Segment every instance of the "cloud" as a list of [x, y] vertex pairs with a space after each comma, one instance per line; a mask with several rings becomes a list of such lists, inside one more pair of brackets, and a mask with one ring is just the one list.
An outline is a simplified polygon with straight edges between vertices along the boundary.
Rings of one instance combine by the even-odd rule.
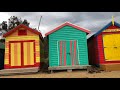
[[30, 27], [34, 28], [38, 28], [38, 27], [40, 16], [42, 16], [41, 25], [40, 23], [40, 28], [39, 28], [43, 35], [44, 37], [44, 34], [53, 29], [59, 25], [65, 22], [66, 21], [68, 21], [79, 26], [86, 28], [91, 30], [92, 32], [93, 33], [99, 30], [111, 21], [111, 17], [113, 16], [115, 17], [115, 21], [119, 23], [120, 23], [120, 12], [0, 12], [0, 16], [2, 17], [0, 20], [1, 23], [3, 20], [7, 20], [10, 16], [17, 16], [22, 18], [23, 19], [21, 20], [26, 19], [30, 22]]

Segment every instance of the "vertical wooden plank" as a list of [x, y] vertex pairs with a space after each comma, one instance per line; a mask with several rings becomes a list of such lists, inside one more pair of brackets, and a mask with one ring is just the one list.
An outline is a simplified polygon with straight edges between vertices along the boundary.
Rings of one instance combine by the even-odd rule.
[[17, 49], [18, 51], [17, 43], [14, 43], [14, 66], [17, 66], [18, 64], [18, 54]]
[[23, 48], [24, 50], [23, 43], [24, 42], [21, 42], [21, 66], [24, 66], [24, 53]]
[[70, 66], [72, 65], [72, 62], [70, 52], [70, 41], [66, 41], [66, 48], [67, 52], [66, 50], [67, 54], [67, 65]]
[[9, 64], [11, 67], [11, 43], [9, 41]]
[[[27, 65], [30, 65], [31, 64], [31, 60], [32, 56], [30, 55], [32, 47], [31, 49], [30, 45], [31, 43], [30, 42], [26, 42], [27, 44]], [[32, 53], [33, 53], [33, 52], [32, 51]]]
[[64, 41], [62, 41], [62, 66], [64, 66]]
[[62, 64], [62, 41], [60, 41], [60, 67]]
[[66, 40], [64, 43], [64, 66], [66, 66]]
[[77, 64], [76, 57], [76, 41], [74, 41], [74, 58], [75, 66]]
[[18, 43], [17, 48], [18, 48], [17, 51], [18, 57], [17, 55], [18, 59], [17, 57], [18, 62], [18, 66], [21, 66], [21, 43]]
[[[33, 50], [34, 54], [33, 52], [34, 57], [33, 55], [34, 59], [34, 65], [36, 62], [36, 50], [35, 46], [36, 48], [35, 44], [35, 40], [33, 43]], [[39, 56], [39, 58], [40, 58], [40, 57]]]
[[72, 52], [72, 40], [70, 40], [70, 53], [72, 64], [73, 66], [74, 64]]
[[34, 47], [33, 42], [30, 42], [30, 65], [34, 65]]
[[28, 53], [28, 49], [27, 44], [29, 43], [25, 42], [24, 43], [24, 65], [27, 65], [29, 59], [27, 58], [29, 58], [27, 54], [28, 54], [27, 51]]
[[11, 52], [10, 50], [11, 56], [11, 60], [10, 58], [11, 62], [11, 66], [15, 66], [14, 63], [15, 59], [14, 58], [15, 54], [14, 56], [14, 43], [11, 43]]

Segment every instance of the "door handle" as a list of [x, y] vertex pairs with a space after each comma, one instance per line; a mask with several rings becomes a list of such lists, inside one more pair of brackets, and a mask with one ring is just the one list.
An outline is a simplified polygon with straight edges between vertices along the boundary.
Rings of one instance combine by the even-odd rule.
[[69, 54], [70, 56], [70, 53], [66, 53]]

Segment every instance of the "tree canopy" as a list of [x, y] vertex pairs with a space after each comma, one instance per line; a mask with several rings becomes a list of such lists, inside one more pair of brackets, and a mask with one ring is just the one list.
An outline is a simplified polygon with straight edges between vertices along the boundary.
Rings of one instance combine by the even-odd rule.
[[23, 24], [29, 27], [30, 24], [26, 19], [22, 20], [23, 19], [16, 17], [18, 16], [11, 16], [8, 20], [8, 24], [7, 21], [3, 21], [0, 25], [0, 31], [3, 30], [7, 32], [12, 29], [19, 25], [19, 24]]

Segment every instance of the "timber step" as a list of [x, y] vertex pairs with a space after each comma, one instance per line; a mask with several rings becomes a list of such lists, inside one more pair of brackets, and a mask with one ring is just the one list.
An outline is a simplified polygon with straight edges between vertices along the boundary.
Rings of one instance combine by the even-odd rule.
[[58, 70], [56, 71], [61, 70], [67, 70], [67, 72], [72, 72], [72, 70], [84, 69], [88, 70], [88, 68], [92, 66], [89, 65], [77, 65], [73, 66], [60, 66], [52, 67], [48, 67], [48, 71], [49, 69], [50, 73], [54, 73], [52, 72], [55, 71]]
[[0, 75], [8, 75], [15, 74], [19, 74], [32, 73], [36, 73], [40, 70], [39, 69], [38, 67], [34, 67], [30, 68], [21, 68], [17, 69], [19, 68], [15, 69], [4, 69], [0, 70]]
[[118, 63], [114, 64], [116, 63], [112, 64], [106, 64], [100, 65], [100, 69], [106, 71], [120, 71], [120, 64]]

